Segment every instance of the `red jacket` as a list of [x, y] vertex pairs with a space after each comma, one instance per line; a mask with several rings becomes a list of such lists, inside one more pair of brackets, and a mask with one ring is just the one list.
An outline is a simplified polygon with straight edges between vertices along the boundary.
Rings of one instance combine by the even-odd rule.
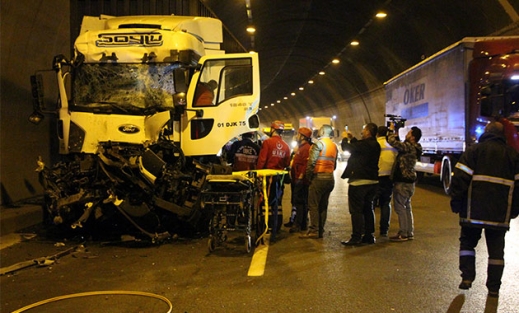
[[275, 169], [282, 170], [286, 168], [290, 165], [290, 149], [288, 145], [284, 142], [280, 136], [272, 136], [264, 141], [261, 148], [260, 153], [258, 158], [257, 169]]
[[295, 153], [292, 163], [292, 171], [293, 175], [292, 180], [295, 181], [302, 179], [304, 183], [309, 184], [308, 180], [306, 178], [305, 174], [311, 145], [306, 141], [301, 145], [300, 145]]

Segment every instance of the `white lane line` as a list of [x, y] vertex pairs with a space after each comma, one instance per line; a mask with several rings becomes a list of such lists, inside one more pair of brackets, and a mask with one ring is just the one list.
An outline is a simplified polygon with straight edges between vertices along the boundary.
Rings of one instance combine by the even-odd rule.
[[267, 257], [268, 253], [269, 245], [270, 234], [266, 234], [263, 238], [265, 244], [259, 246], [255, 248], [254, 254], [252, 258], [248, 273], [248, 276], [263, 276], [265, 269]]

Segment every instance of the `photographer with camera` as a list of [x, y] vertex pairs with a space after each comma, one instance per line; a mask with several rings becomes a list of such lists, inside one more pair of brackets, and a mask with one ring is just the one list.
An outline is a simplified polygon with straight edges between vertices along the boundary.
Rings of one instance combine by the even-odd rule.
[[343, 179], [348, 178], [348, 204], [352, 227], [352, 233], [350, 238], [340, 242], [346, 246], [352, 246], [364, 244], [375, 244], [376, 240], [374, 235], [375, 229], [374, 199], [376, 195], [378, 187], [378, 166], [381, 148], [376, 139], [377, 129], [377, 125], [373, 123], [367, 123], [362, 130], [362, 139], [358, 140], [351, 132], [347, 132], [347, 137], [342, 139], [341, 146], [344, 151], [349, 151], [351, 154], [346, 167], [341, 177]]
[[392, 133], [388, 137], [388, 143], [398, 151], [391, 175], [394, 185], [393, 190], [394, 208], [399, 220], [399, 232], [394, 236], [389, 238], [392, 241], [401, 242], [414, 239], [414, 222], [411, 203], [411, 199], [415, 190], [415, 183], [417, 179], [417, 175], [414, 167], [418, 159], [422, 153], [422, 146], [418, 143], [422, 135], [420, 128], [413, 126], [406, 135], [404, 142], [400, 141], [398, 134], [398, 129], [404, 126], [405, 119], [397, 116], [386, 116], [390, 118], [389, 128]]

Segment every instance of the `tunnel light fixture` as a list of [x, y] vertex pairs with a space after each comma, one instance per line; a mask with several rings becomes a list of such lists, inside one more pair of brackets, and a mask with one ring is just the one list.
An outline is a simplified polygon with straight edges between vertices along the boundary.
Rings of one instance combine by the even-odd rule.
[[378, 12], [377, 12], [375, 16], [376, 16], [376, 18], [382, 19], [386, 17], [387, 17], [387, 13], [386, 13], [382, 11]]
[[254, 26], [248, 26], [246, 29], [246, 31], [250, 34], [254, 34], [256, 30]]
[[304, 90], [304, 87], [299, 87], [299, 90], [302, 91]]
[[293, 92], [292, 91], [291, 96], [295, 96], [296, 94], [297, 93]]
[[286, 96], [282, 99], [287, 100], [288, 100], [288, 96], [287, 98]]
[[358, 42], [360, 41], [354, 40], [350, 42], [350, 45], [353, 46], [357, 46], [361, 43]]
[[340, 60], [336, 58], [337, 59], [333, 59], [332, 62], [334, 64], [339, 64], [340, 62]]
[[280, 103], [281, 103], [281, 100], [278, 100], [275, 102]]
[[313, 80], [309, 80], [308, 83], [308, 84], [312, 84], [315, 82]]
[[324, 71], [320, 71], [319, 74], [320, 75], [325, 75], [325, 72]]

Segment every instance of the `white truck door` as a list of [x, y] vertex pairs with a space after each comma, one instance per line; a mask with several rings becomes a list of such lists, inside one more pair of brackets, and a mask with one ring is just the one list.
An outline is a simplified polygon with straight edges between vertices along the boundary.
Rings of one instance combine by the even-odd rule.
[[181, 148], [186, 156], [211, 155], [216, 155], [226, 143], [233, 138], [243, 133], [256, 130], [259, 126], [259, 120], [257, 114], [259, 107], [260, 87], [258, 54], [242, 53], [244, 54], [225, 54], [206, 56], [200, 59], [201, 69], [193, 75], [188, 89], [186, 109], [181, 121]]

